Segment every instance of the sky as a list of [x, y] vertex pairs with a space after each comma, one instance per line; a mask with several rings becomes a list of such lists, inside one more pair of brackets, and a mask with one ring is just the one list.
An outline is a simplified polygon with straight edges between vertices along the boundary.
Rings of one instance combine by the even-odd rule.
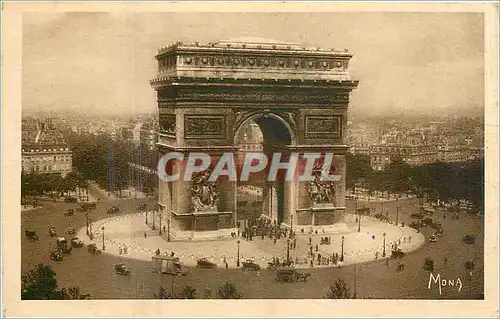
[[74, 12], [66, 13], [32, 12], [23, 14], [23, 110], [30, 113], [34, 110], [84, 112], [88, 114], [125, 114], [156, 111], [155, 91], [149, 86], [149, 80], [155, 77], [157, 65], [154, 56], [160, 46], [177, 41], [205, 43], [240, 37], [258, 37], [330, 48], [348, 49], [354, 56], [349, 65], [352, 78], [360, 81], [359, 87], [352, 93], [350, 111], [378, 115], [417, 112], [423, 114], [454, 112], [477, 112], [484, 108], [484, 22], [482, 13], [394, 13], [360, 12], [296, 13], [176, 13]]

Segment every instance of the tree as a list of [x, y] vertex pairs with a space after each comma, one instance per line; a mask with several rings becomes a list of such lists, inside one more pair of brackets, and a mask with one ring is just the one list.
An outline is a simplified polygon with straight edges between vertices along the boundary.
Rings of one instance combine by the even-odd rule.
[[351, 299], [352, 297], [350, 290], [346, 283], [346, 282], [341, 279], [338, 279], [335, 283], [330, 285], [330, 288], [326, 296], [327, 299]]
[[196, 297], [196, 289], [189, 285], [186, 285], [180, 293], [172, 295], [162, 286], [161, 285], [158, 294], [153, 293], [155, 299], [195, 299]]
[[183, 290], [179, 293], [178, 299], [195, 299], [196, 297], [196, 289], [189, 285], [186, 285]]
[[394, 193], [398, 193], [405, 192], [411, 189], [411, 166], [405, 162], [400, 156], [395, 156], [391, 157], [391, 161], [389, 165], [385, 169], [386, 177], [389, 181], [388, 186], [388, 190]]
[[227, 282], [225, 284], [219, 287], [218, 291], [218, 295], [220, 299], [240, 299], [242, 298], [242, 294], [238, 292], [234, 284]]
[[37, 264], [34, 269], [29, 270], [22, 274], [21, 279], [22, 283], [21, 296], [21, 300], [46, 300], [55, 299], [59, 300], [66, 299], [89, 299], [91, 295], [81, 295], [78, 287], [71, 287], [69, 290], [64, 288], [60, 290], [57, 289], [57, 285], [56, 274], [51, 267], [43, 264]]
[[370, 157], [367, 155], [354, 155], [349, 152], [346, 156], [346, 188], [355, 191], [356, 185], [368, 180], [373, 172], [370, 161]]

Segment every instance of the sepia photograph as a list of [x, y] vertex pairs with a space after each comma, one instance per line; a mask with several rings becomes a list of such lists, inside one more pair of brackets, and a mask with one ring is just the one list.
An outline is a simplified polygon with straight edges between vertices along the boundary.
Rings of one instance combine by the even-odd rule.
[[[1, 165], [16, 181], [2, 197], [9, 202], [9, 211], [2, 209], [4, 232], [9, 214], [18, 215], [7, 227], [20, 244], [9, 248], [18, 258], [17, 291], [8, 291], [21, 306], [27, 300], [126, 300], [195, 299], [213, 302], [223, 299], [327, 302], [323, 315], [334, 316], [339, 301], [368, 300], [402, 301], [423, 300], [443, 305], [450, 300], [492, 301], [498, 298], [498, 205], [498, 100], [488, 75], [499, 71], [488, 63], [499, 47], [488, 32], [488, 16], [498, 17], [498, 7], [486, 3], [473, 10], [362, 10], [291, 10], [227, 12], [223, 10], [140, 10], [111, 5], [62, 9], [51, 3], [40, 10], [26, 10], [19, 13], [18, 98], [18, 116], [1, 118], [15, 131], [10, 136], [3, 132], [2, 141], [15, 136], [3, 149], [16, 164]], [[489, 313], [498, 317], [498, 300]], [[253, 312], [235, 309], [240, 316]], [[3, 248], [11, 245], [4, 235]], [[275, 308], [269, 316], [281, 315]]]

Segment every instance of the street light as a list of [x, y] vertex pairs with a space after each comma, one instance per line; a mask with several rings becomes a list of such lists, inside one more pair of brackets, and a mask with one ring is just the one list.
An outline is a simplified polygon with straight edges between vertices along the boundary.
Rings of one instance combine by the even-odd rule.
[[384, 231], [383, 236], [383, 252], [382, 257], [385, 257], [386, 255], [386, 242], [385, 240], [386, 234]]
[[155, 223], [155, 213], [154, 211], [152, 215], [153, 217], [152, 226], [152, 230], [156, 230]]
[[290, 235], [292, 233], [293, 229], [293, 214], [289, 217], [291, 218], [290, 227]]
[[340, 261], [343, 262], [344, 260], [344, 236], [342, 236], [341, 239], [341, 254]]
[[159, 234], [161, 237], [162, 233], [162, 227], [161, 223], [162, 219], [162, 215], [160, 211], [159, 216]]
[[86, 233], [88, 237], [89, 235], [89, 222], [88, 213], [87, 211], [85, 215], [86, 217]]
[[239, 255], [240, 247], [240, 240], [238, 240], [237, 243], [237, 267], [240, 267], [240, 259]]
[[103, 240], [102, 245], [102, 251], [105, 251], [105, 241], [104, 232], [105, 228], [106, 227], [102, 226], [102, 236]]
[[170, 217], [167, 221], [167, 240], [169, 243], [171, 239], [170, 238]]
[[289, 263], [289, 259], [290, 247], [290, 239], [287, 239], [287, 264]]
[[399, 197], [398, 195], [397, 200], [396, 219], [396, 226], [398, 226], [399, 208]]

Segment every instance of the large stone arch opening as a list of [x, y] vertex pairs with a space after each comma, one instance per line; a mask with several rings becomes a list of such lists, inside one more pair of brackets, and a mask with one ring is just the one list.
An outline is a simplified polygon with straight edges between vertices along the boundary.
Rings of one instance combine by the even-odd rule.
[[[345, 154], [348, 148], [344, 141], [350, 92], [359, 84], [349, 78], [348, 65], [352, 55], [345, 50], [326, 49], [302, 47], [297, 44], [249, 39], [238, 39], [207, 44], [194, 43], [190, 44], [177, 43], [161, 48], [156, 56], [158, 63], [158, 76], [150, 82], [157, 93], [159, 113], [159, 127], [158, 148], [160, 153], [178, 152], [186, 156], [194, 152], [206, 152], [216, 161], [224, 154], [241, 152], [237, 139], [240, 128], [253, 122], [263, 134], [262, 151], [269, 156], [275, 153], [296, 153], [302, 156], [307, 153], [334, 154], [333, 165], [340, 179], [328, 187], [328, 201], [318, 195], [324, 185], [312, 182], [281, 181], [263, 184], [262, 215], [286, 226], [299, 225], [331, 225], [338, 221], [345, 209]], [[200, 178], [190, 181], [180, 179], [172, 182], [160, 181], [158, 202], [162, 219], [171, 229], [166, 236], [172, 239], [230, 236], [238, 221], [238, 181], [228, 181], [208, 185]], [[168, 168], [173, 172], [182, 172], [187, 164], [182, 161], [171, 161]], [[205, 196], [203, 189], [211, 190], [216, 196]], [[205, 198], [217, 198], [212, 203]]]
[[[286, 222], [290, 217], [290, 205], [294, 199], [290, 197], [290, 190], [286, 185], [283, 175], [279, 175], [276, 181], [272, 182], [267, 181], [267, 171], [257, 174], [252, 174], [248, 181], [238, 181], [237, 201], [238, 219], [247, 222], [259, 217], [263, 216], [279, 223]], [[247, 152], [262, 152], [268, 159], [272, 159], [273, 154], [283, 151], [283, 147], [295, 145], [295, 133], [290, 125], [282, 118], [278, 115], [264, 111], [260, 111], [248, 116], [239, 126], [234, 137], [234, 145], [238, 147], [238, 158], [241, 163]]]

